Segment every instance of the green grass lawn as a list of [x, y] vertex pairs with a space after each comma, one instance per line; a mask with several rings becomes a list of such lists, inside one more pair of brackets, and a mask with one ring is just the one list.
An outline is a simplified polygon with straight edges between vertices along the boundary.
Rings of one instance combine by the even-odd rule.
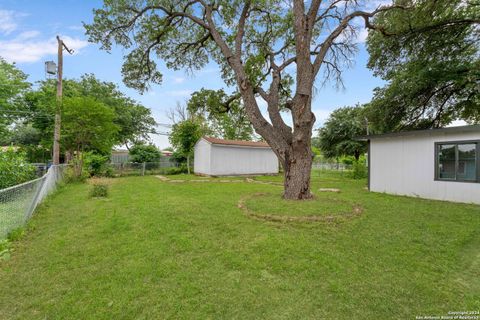
[[[74, 184], [63, 187], [40, 206], [32, 221], [33, 228], [16, 244], [9, 260], [0, 261], [0, 319], [219, 319], [412, 319], [421, 315], [441, 315], [451, 311], [480, 310], [480, 206], [433, 201], [366, 192], [365, 181], [354, 181], [334, 174], [315, 172], [312, 187], [317, 199], [301, 203], [280, 200], [282, 186], [248, 183], [164, 182], [153, 176], [120, 178], [113, 180], [107, 199], [89, 199], [90, 184]], [[282, 223], [249, 218], [236, 204], [244, 197], [247, 208], [259, 214], [308, 215], [342, 214], [354, 204], [362, 207], [362, 215], [334, 222], [292, 222]], [[319, 193], [320, 188], [340, 188], [341, 193]], [[281, 177], [261, 177], [262, 181], [281, 181]], [[266, 193], [266, 196], [248, 197], [257, 193]]]

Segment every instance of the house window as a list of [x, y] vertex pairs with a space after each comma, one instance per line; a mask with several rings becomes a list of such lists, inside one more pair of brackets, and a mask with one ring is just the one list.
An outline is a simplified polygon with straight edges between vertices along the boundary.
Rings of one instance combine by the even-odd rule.
[[480, 182], [480, 141], [475, 141], [471, 142], [460, 142], [436, 143], [436, 179], [440, 180], [453, 181]]

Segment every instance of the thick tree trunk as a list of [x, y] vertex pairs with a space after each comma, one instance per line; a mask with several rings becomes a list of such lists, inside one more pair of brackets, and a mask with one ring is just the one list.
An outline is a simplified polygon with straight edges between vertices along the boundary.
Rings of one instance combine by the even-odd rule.
[[313, 159], [310, 150], [306, 149], [302, 152], [294, 152], [288, 153], [284, 165], [284, 198], [291, 200], [303, 200], [312, 198], [312, 195], [310, 191], [310, 184], [311, 168]]

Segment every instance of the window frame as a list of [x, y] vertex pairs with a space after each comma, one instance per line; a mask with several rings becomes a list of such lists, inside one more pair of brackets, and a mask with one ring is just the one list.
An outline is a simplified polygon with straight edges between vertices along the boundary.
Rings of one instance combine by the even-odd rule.
[[[435, 159], [434, 164], [435, 164], [434, 175], [434, 181], [450, 182], [473, 183], [480, 183], [480, 140], [458, 140], [456, 141], [443, 141], [434, 143], [434, 155]], [[476, 180], [468, 180], [458, 179], [457, 174], [458, 166], [459, 162], [458, 155], [458, 145], [462, 144], [476, 144], [476, 155], [475, 153], [476, 161], [475, 160], [476, 168]], [[455, 179], [447, 179], [438, 177], [440, 173], [439, 170], [439, 147], [442, 145], [455, 145]]]

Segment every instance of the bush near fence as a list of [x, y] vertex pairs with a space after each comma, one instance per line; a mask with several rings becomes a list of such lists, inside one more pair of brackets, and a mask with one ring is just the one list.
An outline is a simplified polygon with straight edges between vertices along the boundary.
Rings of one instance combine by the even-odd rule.
[[49, 194], [53, 191], [62, 180], [66, 165], [60, 165], [56, 166], [51, 166], [48, 170], [42, 177], [14, 186], [0, 190], [0, 240], [6, 238], [10, 232], [24, 225], [29, 220], [38, 204]]

